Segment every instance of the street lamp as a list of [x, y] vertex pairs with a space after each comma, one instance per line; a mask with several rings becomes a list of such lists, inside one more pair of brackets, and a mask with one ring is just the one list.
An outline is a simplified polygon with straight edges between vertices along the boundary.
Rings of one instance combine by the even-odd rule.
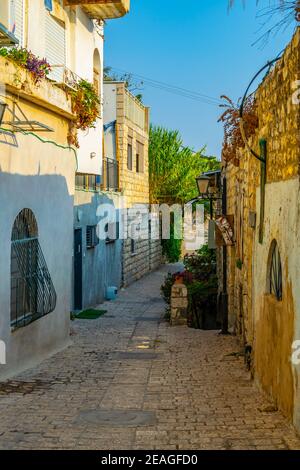
[[208, 175], [202, 174], [196, 178], [196, 181], [199, 193], [200, 196], [207, 195], [210, 182], [210, 179]]
[[7, 104], [0, 101], [0, 126], [2, 123], [4, 115], [7, 105]]

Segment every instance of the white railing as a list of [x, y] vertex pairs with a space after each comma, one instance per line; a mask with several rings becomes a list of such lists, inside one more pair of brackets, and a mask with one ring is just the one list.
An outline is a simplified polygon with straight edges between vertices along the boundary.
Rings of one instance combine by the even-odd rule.
[[126, 88], [125, 93], [125, 116], [135, 124], [145, 131], [146, 128], [146, 109], [139, 101], [136, 97], [134, 97]]
[[76, 84], [78, 84], [81, 79], [76, 73], [69, 69], [64, 65], [51, 65], [51, 71], [49, 75], [48, 76], [49, 79], [54, 81], [59, 85], [63, 85], [71, 89], [75, 89], [76, 88]]

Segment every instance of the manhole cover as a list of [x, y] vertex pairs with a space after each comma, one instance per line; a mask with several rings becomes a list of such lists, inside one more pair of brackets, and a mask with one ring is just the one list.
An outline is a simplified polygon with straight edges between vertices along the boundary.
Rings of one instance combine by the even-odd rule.
[[148, 352], [133, 352], [129, 351], [127, 352], [120, 352], [116, 353], [118, 359], [138, 360], [154, 360], [158, 358], [160, 354]]
[[76, 422], [80, 424], [87, 423], [101, 426], [120, 427], [126, 427], [147, 426], [156, 424], [156, 416], [155, 412], [149, 411], [127, 410], [88, 410], [84, 411], [81, 411], [77, 418], [76, 417]]

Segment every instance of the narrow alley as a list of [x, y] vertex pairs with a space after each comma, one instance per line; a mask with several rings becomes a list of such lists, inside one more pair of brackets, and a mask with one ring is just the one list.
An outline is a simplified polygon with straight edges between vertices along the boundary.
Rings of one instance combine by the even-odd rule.
[[186, 327], [171, 327], [163, 320], [164, 306], [159, 290], [166, 272], [175, 266], [165, 266], [121, 292], [116, 301], [100, 305], [108, 312], [98, 320], [77, 320], [72, 323], [71, 345], [40, 365], [0, 385], [0, 449], [97, 449], [101, 450], [160, 449], [300, 449], [300, 441], [293, 429], [258, 391], [245, 370], [243, 358], [238, 355], [238, 348], [235, 337], [220, 336], [214, 331], [193, 330]]

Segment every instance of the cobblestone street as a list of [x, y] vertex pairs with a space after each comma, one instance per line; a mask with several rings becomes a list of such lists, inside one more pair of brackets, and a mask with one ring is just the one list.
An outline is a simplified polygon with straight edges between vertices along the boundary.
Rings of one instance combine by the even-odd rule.
[[300, 449], [300, 442], [293, 429], [278, 412], [267, 412], [269, 404], [256, 389], [244, 367], [243, 358], [234, 354], [238, 349], [235, 338], [218, 336], [217, 332], [195, 330], [184, 327], [171, 327], [163, 320], [164, 306], [158, 291], [168, 267], [164, 267], [159, 271], [151, 274], [120, 293], [116, 301], [102, 305], [108, 312], [96, 321], [77, 320], [72, 323], [72, 345], [40, 365], [1, 385], [0, 390], [0, 449], [147, 449]]

